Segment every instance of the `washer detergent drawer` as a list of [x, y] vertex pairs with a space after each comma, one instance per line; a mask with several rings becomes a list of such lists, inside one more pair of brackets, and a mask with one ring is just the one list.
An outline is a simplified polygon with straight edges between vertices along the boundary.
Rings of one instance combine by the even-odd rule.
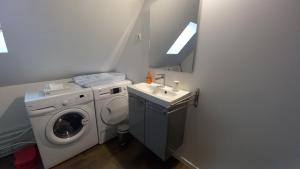
[[49, 107], [45, 108], [36, 110], [29, 111], [28, 114], [30, 117], [41, 116], [45, 115], [56, 110], [58, 110], [54, 107]]

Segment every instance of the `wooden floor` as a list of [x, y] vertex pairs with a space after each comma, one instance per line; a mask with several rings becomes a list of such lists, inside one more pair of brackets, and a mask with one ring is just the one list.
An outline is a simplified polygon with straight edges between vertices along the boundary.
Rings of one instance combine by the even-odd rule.
[[126, 147], [121, 147], [116, 139], [113, 140], [108, 142], [102, 145], [98, 145], [63, 163], [53, 168], [56, 169], [188, 169], [188, 167], [181, 163], [177, 160], [173, 158], [169, 159], [168, 161], [164, 162], [157, 157], [151, 152], [145, 148], [142, 144], [132, 138], [130, 142]]

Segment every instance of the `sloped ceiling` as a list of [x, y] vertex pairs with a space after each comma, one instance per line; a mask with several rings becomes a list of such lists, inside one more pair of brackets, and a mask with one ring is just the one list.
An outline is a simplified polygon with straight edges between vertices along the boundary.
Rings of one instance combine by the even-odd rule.
[[71, 0], [47, 0], [43, 1], [35, 0], [1, 0], [0, 11], [0, 20], [9, 52], [6, 54], [0, 54], [0, 86], [64, 78], [79, 74], [108, 71], [113, 70], [118, 58], [120, 47], [122, 43], [126, 43], [126, 39], [124, 35], [129, 32], [132, 24], [143, 4], [143, 0]]

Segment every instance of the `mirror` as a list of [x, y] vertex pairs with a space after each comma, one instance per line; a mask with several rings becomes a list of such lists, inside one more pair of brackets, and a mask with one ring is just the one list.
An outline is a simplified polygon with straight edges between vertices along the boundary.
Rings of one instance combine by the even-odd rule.
[[193, 70], [196, 51], [197, 35], [197, 22], [198, 16], [199, 0], [155, 0], [151, 5], [149, 10], [150, 12], [150, 44], [149, 59], [150, 67], [155, 68], [159, 68], [172, 71], [185, 72], [192, 72]]

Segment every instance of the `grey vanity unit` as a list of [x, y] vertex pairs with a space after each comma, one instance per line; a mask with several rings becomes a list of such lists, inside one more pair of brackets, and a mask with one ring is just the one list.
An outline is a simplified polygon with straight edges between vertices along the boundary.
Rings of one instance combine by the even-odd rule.
[[184, 130], [187, 108], [187, 103], [180, 104], [167, 108], [152, 102], [134, 94], [129, 92], [129, 118], [130, 132], [132, 135], [163, 160], [167, 160], [171, 156], [171, 152], [175, 150], [181, 146], [183, 142]]

